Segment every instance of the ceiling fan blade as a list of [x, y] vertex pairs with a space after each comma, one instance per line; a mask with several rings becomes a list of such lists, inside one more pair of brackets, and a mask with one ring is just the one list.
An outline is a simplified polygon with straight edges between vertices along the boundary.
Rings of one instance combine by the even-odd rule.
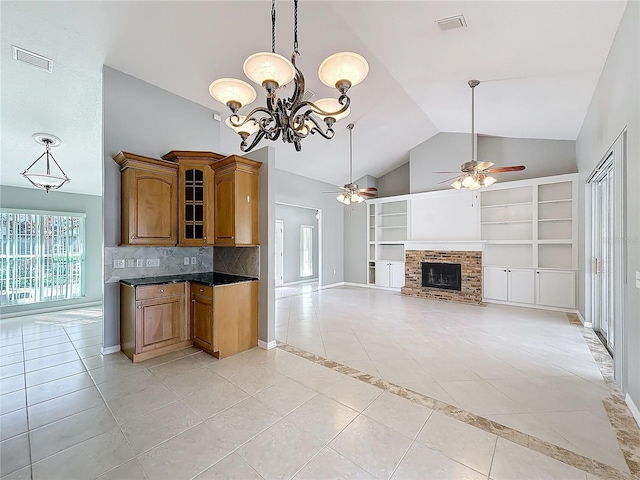
[[376, 194], [368, 192], [359, 192], [359, 195], [365, 197], [373, 197], [377, 196]]
[[494, 164], [493, 162], [481, 161], [483, 162], [478, 162], [475, 168], [477, 170], [485, 170], [492, 167]]
[[377, 188], [373, 187], [367, 187], [359, 189], [360, 192], [377, 192]]
[[440, 184], [451, 182], [451, 181], [461, 177], [462, 176], [458, 175], [456, 176], [443, 181], [437, 183]]
[[447, 171], [434, 171], [431, 173], [438, 174], [452, 174], [459, 173], [461, 172]]
[[485, 173], [496, 173], [507, 172], [520, 171], [525, 170], [525, 166], [521, 165], [517, 166], [513, 166], [499, 167], [489, 169], [484, 172]]

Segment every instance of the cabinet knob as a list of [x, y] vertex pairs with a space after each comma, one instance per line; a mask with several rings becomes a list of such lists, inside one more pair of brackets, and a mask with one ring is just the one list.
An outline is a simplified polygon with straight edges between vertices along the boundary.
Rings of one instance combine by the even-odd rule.
[[208, 238], [205, 236], [202, 238], [205, 240]]
[[205, 291], [201, 288], [198, 290], [201, 292]]
[[191, 300], [192, 304], [193, 303], [197, 302], [195, 300]]
[[506, 268], [504, 271], [505, 272], [507, 272]]
[[234, 239], [234, 236], [231, 236], [231, 239]]
[[141, 309], [141, 306], [137, 306], [137, 309]]
[[131, 235], [130, 239], [133, 240], [137, 237], [133, 236], [135, 235]]
[[160, 293], [164, 293], [166, 291], [164, 289], [160, 289]]
[[248, 194], [246, 198], [247, 199], [247, 203], [250, 203], [250, 197]]
[[536, 274], [540, 274], [539, 270], [538, 272], [537, 270]]

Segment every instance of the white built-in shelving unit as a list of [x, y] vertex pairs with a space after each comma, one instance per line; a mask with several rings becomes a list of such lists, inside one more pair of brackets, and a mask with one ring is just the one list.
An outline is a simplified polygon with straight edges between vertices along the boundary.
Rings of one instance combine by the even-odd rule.
[[404, 286], [405, 252], [405, 244], [409, 236], [409, 204], [408, 200], [376, 199], [367, 202], [368, 214], [367, 222], [368, 234], [368, 284], [373, 286], [398, 289]]
[[575, 308], [575, 276], [577, 269], [577, 229], [576, 174], [515, 182], [518, 186], [506, 184], [497, 185], [480, 193], [481, 225], [481, 239], [486, 241], [483, 254], [483, 296], [486, 300], [522, 304], [533, 304], [546, 307]]

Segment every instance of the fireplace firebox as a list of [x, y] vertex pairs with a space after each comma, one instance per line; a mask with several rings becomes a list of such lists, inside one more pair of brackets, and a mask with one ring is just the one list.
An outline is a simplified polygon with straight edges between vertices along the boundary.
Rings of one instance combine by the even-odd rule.
[[447, 263], [434, 263], [422, 262], [422, 287], [427, 287], [461, 291], [461, 264]]

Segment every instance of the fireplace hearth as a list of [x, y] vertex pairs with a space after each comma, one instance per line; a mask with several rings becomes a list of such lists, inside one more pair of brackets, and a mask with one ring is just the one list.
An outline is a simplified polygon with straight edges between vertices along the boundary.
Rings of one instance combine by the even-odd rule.
[[422, 270], [422, 287], [426, 287], [462, 291], [461, 272], [461, 264], [457, 263], [436, 263], [422, 262], [421, 266]]

